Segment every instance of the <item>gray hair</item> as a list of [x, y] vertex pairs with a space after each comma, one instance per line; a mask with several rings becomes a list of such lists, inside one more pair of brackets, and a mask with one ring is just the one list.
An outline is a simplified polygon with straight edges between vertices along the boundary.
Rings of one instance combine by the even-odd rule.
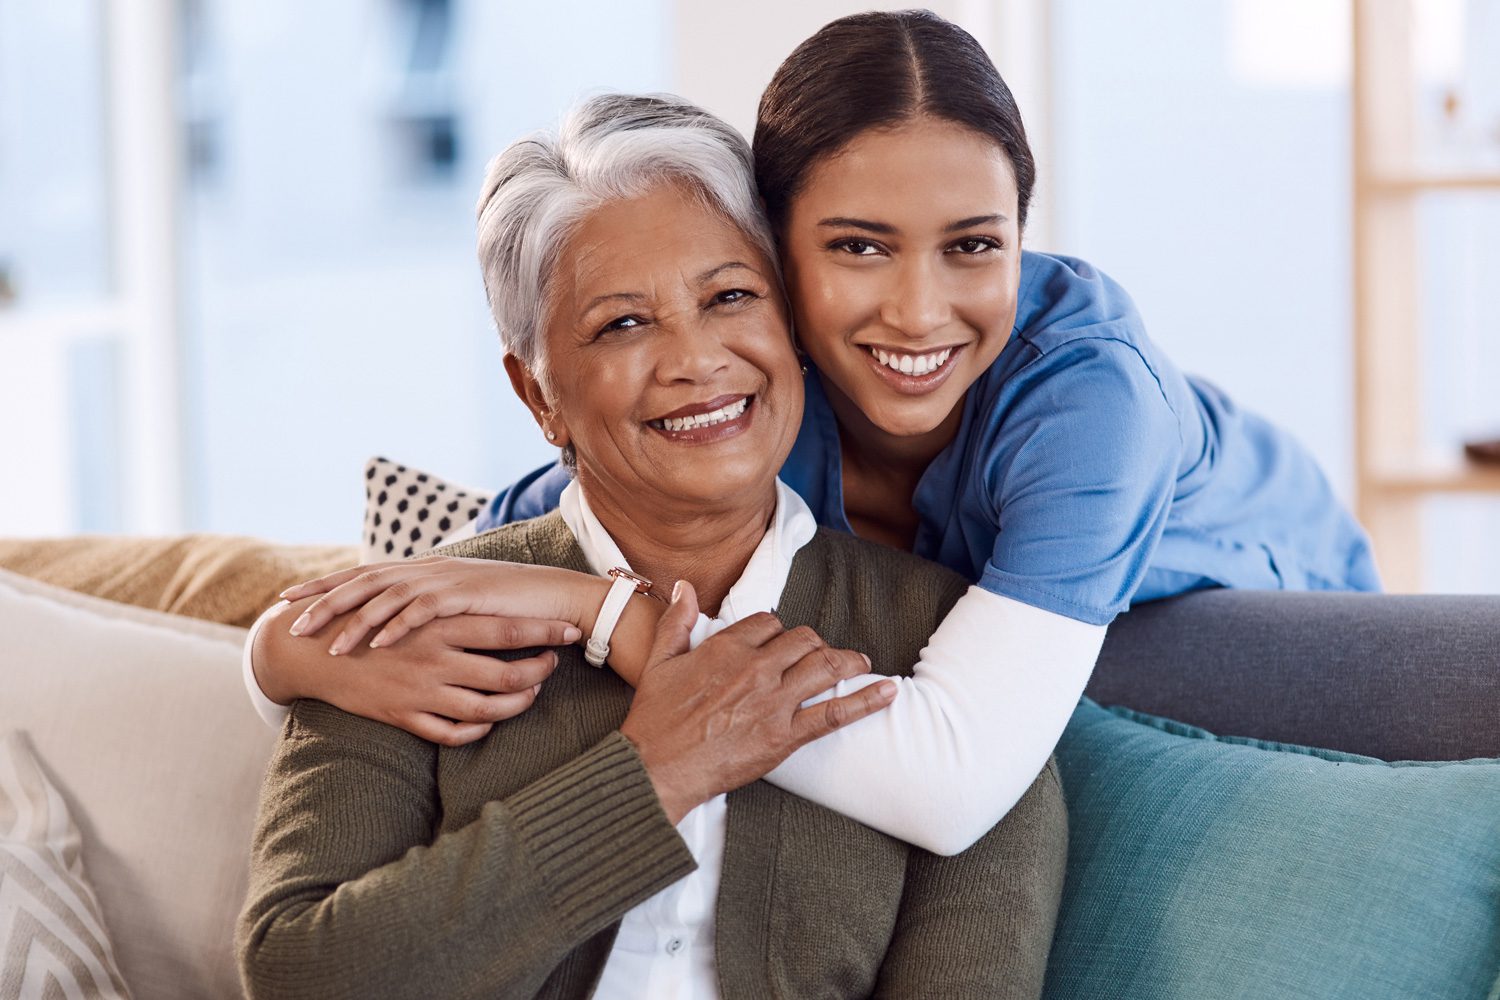
[[683, 183], [736, 226], [776, 265], [775, 245], [754, 185], [752, 151], [737, 130], [708, 112], [673, 95], [605, 94], [582, 101], [565, 116], [558, 133], [540, 132], [516, 142], [490, 161], [478, 204], [478, 255], [490, 308], [505, 347], [547, 385], [537, 337], [550, 305], [547, 289], [563, 243], [587, 213], [610, 201], [642, 196], [664, 181]]

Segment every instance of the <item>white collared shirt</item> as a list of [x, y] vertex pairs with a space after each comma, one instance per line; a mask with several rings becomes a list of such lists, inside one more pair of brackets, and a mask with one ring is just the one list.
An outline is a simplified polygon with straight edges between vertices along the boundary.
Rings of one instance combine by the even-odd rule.
[[[714, 954], [714, 908], [721, 876], [727, 823], [727, 797], [720, 794], [687, 813], [676, 827], [698, 865], [697, 870], [626, 912], [594, 996], [602, 1000], [649, 997], [653, 1000], [692, 1000], [719, 997]], [[741, 576], [722, 601], [717, 618], [700, 615], [688, 641], [693, 649], [712, 635], [752, 614], [774, 609], [785, 586], [793, 557], [815, 534], [817, 525], [805, 501], [778, 480], [776, 510], [771, 526], [755, 550]], [[632, 568], [592, 511], [576, 479], [563, 490], [558, 509], [596, 575], [615, 567]]]

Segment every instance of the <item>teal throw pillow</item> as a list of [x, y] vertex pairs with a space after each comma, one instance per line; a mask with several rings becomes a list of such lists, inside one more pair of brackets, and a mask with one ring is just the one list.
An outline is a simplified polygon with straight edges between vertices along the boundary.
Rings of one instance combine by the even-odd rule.
[[1056, 751], [1071, 818], [1067, 880], [1048, 970], [1047, 1000], [1500, 1000], [1500, 760], [1389, 763], [1362, 756], [1210, 734], [1194, 727], [1122, 709], [1105, 709], [1085, 698]]

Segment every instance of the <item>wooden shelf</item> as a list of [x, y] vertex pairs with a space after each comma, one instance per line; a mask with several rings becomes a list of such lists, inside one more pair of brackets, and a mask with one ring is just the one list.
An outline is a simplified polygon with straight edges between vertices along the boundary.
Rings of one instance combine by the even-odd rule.
[[1419, 0], [1353, 0], [1351, 119], [1353, 258], [1353, 338], [1357, 511], [1371, 537], [1386, 585], [1395, 592], [1417, 592], [1424, 585], [1423, 507], [1432, 496], [1500, 496], [1500, 466], [1468, 462], [1460, 450], [1433, 455], [1424, 442], [1424, 365], [1432, 347], [1422, 345], [1423, 313], [1420, 202], [1424, 194], [1500, 193], [1500, 170], [1492, 166], [1438, 166], [1422, 164], [1414, 100], [1420, 82], [1414, 44]]
[[1415, 464], [1407, 468], [1383, 467], [1368, 474], [1365, 485], [1367, 489], [1392, 494], [1418, 495], [1436, 493], [1500, 494], [1500, 465], [1458, 462], [1446, 464], [1434, 462], [1425, 464]]
[[1419, 171], [1379, 174], [1373, 174], [1366, 181], [1374, 192], [1409, 194], [1442, 191], [1500, 191], [1500, 170], [1490, 171]]

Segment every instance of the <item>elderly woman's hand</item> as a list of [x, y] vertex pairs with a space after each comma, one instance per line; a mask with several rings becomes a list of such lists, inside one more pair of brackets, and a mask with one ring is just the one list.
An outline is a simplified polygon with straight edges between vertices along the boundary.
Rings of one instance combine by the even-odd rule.
[[672, 604], [659, 620], [655, 641], [621, 732], [636, 745], [669, 818], [675, 824], [695, 806], [763, 777], [803, 745], [886, 707], [896, 695], [896, 685], [888, 680], [805, 708], [801, 704], [843, 680], [869, 672], [870, 663], [863, 654], [830, 647], [809, 627], [786, 630], [772, 613], [755, 614], [719, 632], [689, 652], [687, 639], [699, 612], [693, 586], [683, 581], [674, 590]]

